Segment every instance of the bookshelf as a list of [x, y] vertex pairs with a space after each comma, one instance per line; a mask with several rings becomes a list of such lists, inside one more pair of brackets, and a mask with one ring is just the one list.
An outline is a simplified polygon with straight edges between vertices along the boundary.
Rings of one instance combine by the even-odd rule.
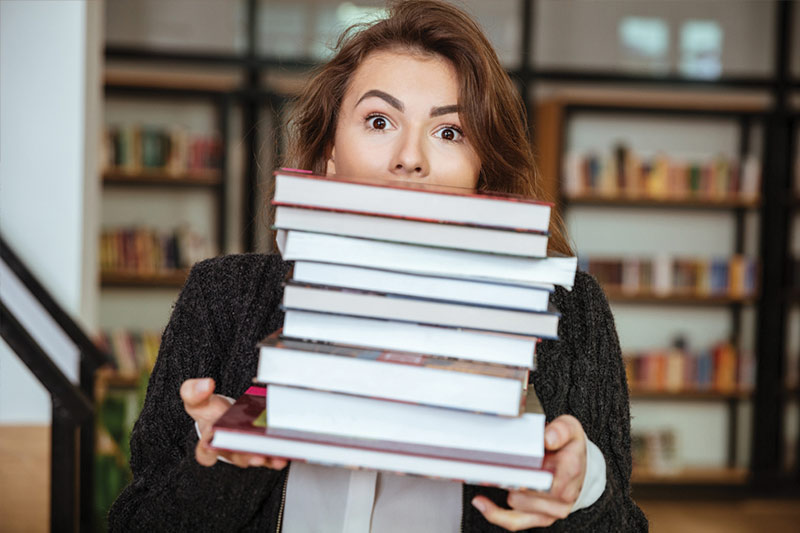
[[[519, 4], [520, 43], [519, 62], [507, 64], [532, 112], [542, 176], [558, 176], [561, 165], [560, 155], [563, 144], [563, 125], [577, 114], [593, 111], [618, 116], [737, 118], [742, 132], [763, 121], [772, 109], [776, 94], [783, 89], [777, 74], [733, 75], [725, 73], [718, 79], [693, 79], [671, 74], [630, 73], [596, 69], [538, 67], [533, 57], [534, 32], [532, 28], [540, 2], [521, 0]], [[269, 139], [286, 94], [292, 92], [305, 72], [320, 60], [307, 51], [280, 56], [281, 50], [272, 50], [258, 28], [259, 12], [268, 8], [261, 1], [249, 0], [245, 4], [246, 50], [215, 52], [113, 45], [105, 48], [108, 63], [137, 63], [138, 71], [107, 71], [107, 84], [120, 94], [157, 98], [199, 98], [241, 106], [244, 149], [247, 154], [261, 154], [263, 139]], [[731, 200], [653, 199], [586, 196], [567, 198], [559, 193], [557, 180], [551, 180], [549, 191], [563, 209], [584, 208], [607, 212], [614, 209], [694, 215], [709, 213], [732, 217], [734, 249], [745, 241], [745, 219], [776, 207], [775, 195], [762, 195], [758, 201]], [[675, 310], [701, 308], [710, 312], [728, 312], [731, 325], [742, 321], [742, 315], [774, 307], [774, 299], [761, 295], [745, 298], [631, 295], [609, 292], [612, 305], [645, 309], [653, 307]], [[727, 416], [752, 401], [758, 415], [776, 407], [772, 399], [757, 399], [758, 391], [727, 395], [690, 393], [670, 394], [633, 390], [634, 402], [665, 402], [721, 404]], [[256, 250], [259, 239], [253, 224], [264, 182], [254, 157], [247, 157], [241, 172], [243, 184], [242, 231], [245, 251]], [[111, 178], [105, 181], [105, 188], [190, 190], [216, 187], [161, 176], [156, 184], [133, 175], [133, 183]], [[757, 345], [771, 352], [784, 336], [756, 328]], [[109, 282], [108, 288], [164, 287], [164, 280]], [[708, 477], [725, 486], [731, 472], [741, 470], [727, 467], [712, 470]], [[546, 98], [532, 90], [545, 83], [557, 86], [558, 98]], [[769, 368], [758, 389], [762, 392], [774, 388], [778, 379]], [[771, 140], [765, 143], [765, 166], [775, 169], [774, 144]], [[672, 483], [662, 476], [637, 475], [637, 480], [649, 484]], [[775, 50], [789, 50], [781, 31], [775, 31]], [[757, 431], [769, 436], [777, 430], [771, 418]], [[775, 4], [776, 20], [785, 20], [787, 8], [780, 2]], [[751, 136], [741, 135], [740, 153], [747, 153]], [[771, 447], [770, 442], [756, 437], [753, 429], [751, 441]], [[265, 116], [273, 118], [269, 128], [258, 129]], [[783, 318], [780, 312], [771, 313], [763, 319]], [[184, 73], [170, 67], [174, 64], [194, 73]], [[763, 231], [774, 231], [775, 223], [769, 222]], [[182, 282], [176, 273], [173, 290]], [[772, 469], [772, 465], [758, 465], [761, 471]], [[800, 88], [797, 78], [792, 86]]]
[[[642, 131], [658, 125], [661, 120], [669, 121], [667, 127], [680, 132], [678, 120], [686, 120], [688, 124], [719, 123], [729, 132], [736, 128], [735, 145], [729, 155], [731, 160], [743, 162], [753, 152], [754, 128], [759, 127], [766, 109], [755, 99], [748, 97], [737, 101], [729, 97], [722, 102], [710, 100], [700, 95], [695, 102], [685, 93], [678, 99], [658, 101], [647, 96], [631, 97], [622, 90], [616, 99], [610, 89], [598, 90], [594, 99], [590, 90], [553, 92], [547, 98], [539, 100], [534, 116], [539, 120], [535, 139], [544, 176], [554, 176], [547, 186], [570, 227], [570, 222], [588, 224], [595, 217], [613, 213], [638, 221], [644, 217], [693, 216], [732, 227], [720, 233], [731, 239], [728, 249], [731, 254], [754, 254], [752, 220], [759, 212], [761, 201], [757, 198], [739, 198], [728, 195], [723, 198], [687, 197], [687, 192], [662, 191], [661, 197], [630, 196], [624, 188], [608, 194], [599, 194], [593, 191], [569, 194], [565, 189], [565, 172], [569, 171], [568, 154], [577, 135], [575, 123], [585, 117], [598, 130], [608, 116], [630, 121]], [[753, 393], [749, 389], [728, 392], [684, 390], [674, 392], [639, 387], [631, 390], [631, 400], [634, 407], [652, 404], [708, 405], [707, 410], [715, 410], [725, 426], [724, 464], [704, 469], [705, 474], [700, 476], [692, 474], [669, 476], [635, 472], [634, 483], [650, 486], [682, 484], [699, 485], [743, 485], [747, 477], [740, 476], [730, 477], [730, 472], [739, 471], [743, 462], [740, 441], [742, 406], [751, 404]], [[641, 308], [636, 313], [681, 313], [683, 309], [692, 309], [694, 314], [705, 308], [710, 313], [728, 312], [728, 341], [738, 347], [742, 342], [743, 314], [751, 313], [759, 295], [700, 294], [681, 292], [656, 294], [649, 291], [625, 291], [620, 287], [608, 286], [607, 296], [616, 314], [626, 309]], [[632, 134], [623, 127], [623, 133], [610, 134], [606, 152], [612, 153], [615, 135], [625, 138]], [[608, 255], [648, 255], [647, 251], [625, 250], [608, 251]], [[718, 246], [714, 253], [718, 255], [725, 246]], [[669, 250], [672, 255], [680, 255], [680, 250]], [[582, 218], [569, 216], [576, 210]], [[656, 150], [668, 150], [660, 145]]]

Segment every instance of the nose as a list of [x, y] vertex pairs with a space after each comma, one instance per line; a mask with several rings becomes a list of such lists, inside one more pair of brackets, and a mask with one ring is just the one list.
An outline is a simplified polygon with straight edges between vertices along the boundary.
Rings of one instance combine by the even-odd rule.
[[398, 139], [398, 145], [390, 165], [391, 165], [390, 172], [397, 176], [405, 178], [410, 177], [420, 178], [428, 175], [429, 171], [429, 165], [423, 140], [423, 135], [418, 133], [408, 131]]

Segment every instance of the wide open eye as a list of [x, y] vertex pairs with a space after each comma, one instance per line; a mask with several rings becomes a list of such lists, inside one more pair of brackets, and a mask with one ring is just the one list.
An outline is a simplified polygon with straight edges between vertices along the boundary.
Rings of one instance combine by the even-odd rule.
[[444, 126], [435, 132], [434, 135], [444, 140], [451, 142], [460, 142], [463, 138], [463, 132], [458, 128], [454, 126]]
[[389, 121], [385, 116], [377, 114], [372, 114], [367, 117], [366, 121], [368, 128], [375, 130], [383, 130], [387, 129], [390, 125]]

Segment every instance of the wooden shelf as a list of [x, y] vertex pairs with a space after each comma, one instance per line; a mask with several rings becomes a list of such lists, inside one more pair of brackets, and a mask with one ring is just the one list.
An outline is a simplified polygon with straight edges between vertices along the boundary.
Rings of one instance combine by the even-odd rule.
[[659, 473], [634, 469], [631, 480], [635, 484], [645, 485], [664, 484], [687, 485], [746, 485], [748, 478], [748, 470], [741, 468], [721, 468], [685, 468], [673, 473]]
[[725, 401], [734, 399], [743, 400], [753, 397], [751, 391], [742, 390], [727, 392], [692, 390], [674, 391], [652, 390], [637, 388], [632, 388], [630, 392], [631, 399], [649, 400], [656, 401]]
[[201, 187], [218, 187], [222, 182], [220, 170], [210, 169], [208, 170], [195, 170], [184, 174], [176, 175], [169, 174], [162, 171], [144, 171], [132, 173], [121, 170], [110, 170], [103, 173], [103, 184], [108, 185], [140, 186]]
[[105, 287], [155, 287], [178, 288], [182, 287], [188, 275], [188, 270], [177, 270], [151, 274], [144, 274], [133, 272], [101, 272], [101, 285]]
[[760, 203], [758, 200], [733, 199], [713, 200], [701, 198], [638, 198], [618, 196], [582, 195], [572, 197], [564, 196], [562, 200], [565, 205], [613, 207], [649, 208], [658, 207], [668, 208], [713, 209], [725, 210], [741, 208], [746, 209], [753, 209], [759, 207]]
[[707, 90], [695, 91], [657, 90], [653, 89], [643, 90], [630, 88], [566, 87], [559, 86], [550, 91], [542, 100], [546, 104], [551, 102], [561, 106], [584, 106], [616, 108], [645, 109], [649, 110], [655, 108], [679, 111], [685, 110], [730, 113], [756, 113], [768, 111], [770, 104], [770, 96], [758, 90], [748, 91], [738, 91], [734, 94], [729, 91], [711, 91]]
[[738, 304], [753, 304], [755, 301], [755, 296], [743, 297], [719, 296], [703, 296], [688, 294], [684, 295], [676, 294], [665, 295], [663, 296], [650, 293], [636, 294], [623, 292], [620, 290], [604, 288], [606, 294], [609, 301], [615, 303], [642, 304], [661, 304], [684, 305], [706, 305], [710, 306]]
[[224, 71], [206, 72], [173, 69], [135, 68], [130, 66], [124, 67], [105, 67], [104, 74], [104, 84], [108, 87], [140, 87], [147, 88], [197, 90], [215, 92], [227, 92], [235, 90], [242, 85], [242, 76], [237, 72], [228, 72]]
[[97, 376], [98, 385], [99, 384], [112, 388], [137, 388], [140, 386], [141, 376], [135, 375], [126, 375], [113, 372], [107, 373], [99, 373]]

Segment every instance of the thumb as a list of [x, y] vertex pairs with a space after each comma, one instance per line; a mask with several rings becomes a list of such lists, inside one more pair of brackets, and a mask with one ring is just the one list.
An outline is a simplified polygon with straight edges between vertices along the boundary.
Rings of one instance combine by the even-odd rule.
[[200, 378], [198, 379], [189, 379], [183, 382], [180, 389], [180, 394], [187, 412], [191, 409], [196, 409], [201, 407], [206, 403], [213, 393], [215, 386], [213, 378]]
[[546, 426], [544, 435], [545, 443], [545, 448], [550, 451], [554, 451], [558, 450], [567, 444], [573, 434], [572, 421], [572, 417], [563, 414], [551, 422]]

